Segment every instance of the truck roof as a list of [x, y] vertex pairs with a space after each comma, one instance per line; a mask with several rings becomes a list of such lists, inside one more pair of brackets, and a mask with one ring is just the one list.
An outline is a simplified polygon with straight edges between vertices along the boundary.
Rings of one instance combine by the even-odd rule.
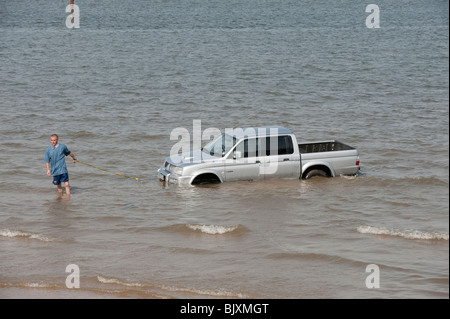
[[293, 134], [291, 130], [281, 126], [265, 126], [263, 127], [258, 127], [240, 128], [226, 129], [225, 132], [227, 134], [235, 137], [238, 139], [245, 137], [270, 136], [268, 135], [278, 135]]

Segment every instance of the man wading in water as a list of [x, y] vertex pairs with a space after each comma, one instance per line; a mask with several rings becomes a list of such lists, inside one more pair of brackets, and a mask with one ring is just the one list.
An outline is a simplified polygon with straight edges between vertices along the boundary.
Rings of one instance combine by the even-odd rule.
[[44, 160], [46, 164], [47, 172], [47, 176], [53, 176], [53, 184], [57, 186], [59, 195], [63, 195], [63, 191], [61, 183], [63, 183], [66, 189], [66, 193], [69, 197], [70, 193], [69, 179], [67, 167], [65, 161], [65, 156], [70, 155], [76, 164], [77, 160], [72, 152], [68, 149], [66, 145], [62, 144], [58, 144], [58, 135], [54, 133], [51, 137], [51, 146], [48, 147], [46, 151]]

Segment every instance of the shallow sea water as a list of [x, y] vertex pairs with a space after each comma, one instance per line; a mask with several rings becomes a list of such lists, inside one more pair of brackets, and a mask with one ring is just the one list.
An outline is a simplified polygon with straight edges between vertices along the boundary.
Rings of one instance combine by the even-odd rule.
[[[338, 3], [257, 1], [76, 1], [80, 9], [80, 29], [68, 29], [65, 25], [65, 3], [39, 0], [32, 3], [0, 1], [0, 298], [445, 298], [449, 297], [449, 184], [448, 1], [379, 1], [380, 29], [367, 29], [365, 5], [348, 1]], [[167, 186], [156, 181], [156, 171], [177, 141], [169, 139], [171, 131], [180, 126], [192, 132], [194, 120], [201, 120], [201, 129], [281, 125], [293, 130], [300, 141], [338, 139], [359, 149], [362, 169], [358, 176], [327, 179], [239, 182], [197, 187]], [[45, 171], [44, 152], [55, 131], [79, 160], [119, 174], [141, 178], [142, 183], [67, 160], [73, 195], [60, 198]], [[80, 270], [80, 289], [66, 289], [66, 266], [76, 264]], [[380, 288], [367, 289], [367, 265], [379, 266]]]

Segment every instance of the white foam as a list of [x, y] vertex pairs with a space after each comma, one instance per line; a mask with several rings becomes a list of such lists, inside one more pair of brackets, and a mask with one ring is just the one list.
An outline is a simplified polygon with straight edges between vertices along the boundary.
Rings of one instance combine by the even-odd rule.
[[250, 297], [245, 294], [241, 293], [235, 293], [230, 291], [222, 290], [224, 289], [215, 290], [203, 289], [189, 288], [185, 288], [170, 286], [163, 285], [161, 288], [165, 290], [173, 292], [192, 293], [198, 295], [204, 295], [216, 297], [225, 297], [244, 298], [248, 298]]
[[142, 289], [161, 289], [165, 291], [174, 292], [189, 293], [199, 295], [205, 295], [217, 297], [227, 297], [244, 298], [248, 298], [248, 296], [244, 294], [240, 293], [236, 293], [228, 291], [222, 289], [216, 290], [203, 289], [187, 288], [165, 285], [151, 285], [147, 283], [129, 282], [122, 279], [97, 275], [97, 279], [100, 283], [107, 284], [111, 284], [128, 287], [140, 287], [135, 289], [138, 291], [142, 291]]
[[24, 285], [25, 287], [34, 288], [46, 288], [50, 287], [49, 285], [44, 283], [31, 282], [29, 283], [25, 283]]
[[98, 275], [97, 278], [98, 281], [105, 284], [113, 284], [130, 287], [143, 287], [143, 285], [139, 283], [137, 283], [127, 282], [119, 279], [113, 278], [108, 278]]
[[204, 233], [209, 234], [223, 234], [231, 232], [235, 230], [240, 226], [238, 225], [229, 226], [209, 225], [196, 225], [188, 224], [187, 227], [193, 230], [198, 230]]
[[381, 227], [377, 227], [364, 225], [358, 227], [357, 231], [364, 234], [371, 234], [392, 236], [396, 236], [401, 237], [406, 239], [423, 240], [449, 240], [449, 233], [424, 232], [417, 230], [404, 230], [392, 229]]
[[48, 242], [57, 241], [57, 239], [41, 234], [29, 232], [25, 232], [20, 230], [16, 230], [2, 229], [4, 230], [0, 230], [0, 236], [11, 238], [19, 237], [20, 238], [31, 239], [35, 239], [41, 241]]

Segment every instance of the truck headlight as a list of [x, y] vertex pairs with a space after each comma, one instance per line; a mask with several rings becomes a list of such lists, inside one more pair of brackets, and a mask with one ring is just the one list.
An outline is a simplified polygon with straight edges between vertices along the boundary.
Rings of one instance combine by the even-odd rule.
[[171, 166], [171, 169], [172, 173], [176, 174], [177, 175], [182, 175], [183, 168], [181, 167]]

